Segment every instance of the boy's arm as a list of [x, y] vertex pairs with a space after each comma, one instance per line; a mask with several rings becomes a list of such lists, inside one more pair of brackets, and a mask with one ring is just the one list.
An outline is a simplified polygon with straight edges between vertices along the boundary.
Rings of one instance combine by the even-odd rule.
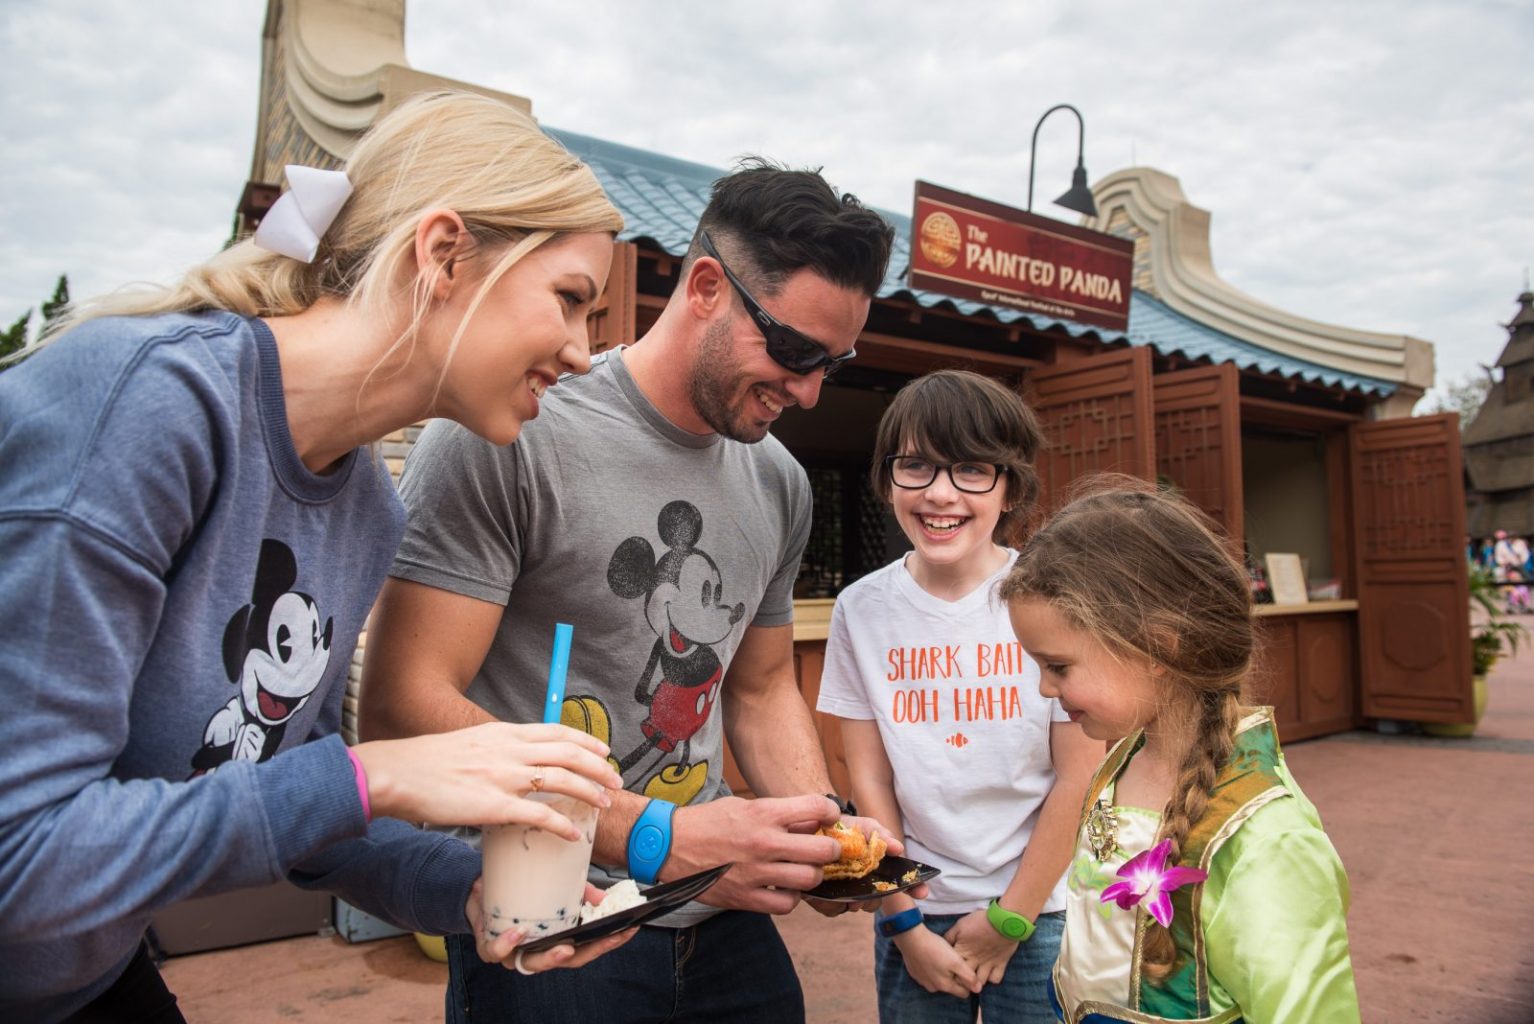
[[1105, 744], [1086, 736], [1077, 724], [1055, 721], [1050, 724], [1051, 758], [1057, 780], [1042, 805], [1038, 822], [1030, 838], [1011, 882], [998, 899], [1002, 907], [1034, 920], [1068, 867], [1074, 850], [1085, 792], [1095, 770], [1105, 755]]
[[[1035, 921], [1068, 866], [1074, 847], [1085, 792], [1094, 771], [1106, 752], [1102, 743], [1086, 737], [1080, 728], [1070, 722], [1050, 722], [1050, 749], [1056, 780], [1042, 806], [1038, 820], [1010, 883], [997, 900], [1000, 906]], [[977, 973], [973, 991], [978, 992], [985, 984], [999, 982], [1018, 944], [996, 932], [984, 910], [973, 912], [955, 924], [946, 937]]]
[[[903, 836], [902, 822], [893, 784], [893, 772], [876, 723], [872, 719], [839, 719], [853, 790], [853, 798], [861, 811]], [[893, 940], [900, 949], [907, 972], [927, 991], [964, 998], [976, 987], [977, 981], [973, 968], [940, 936], [919, 925], [896, 936]], [[881, 899], [878, 913], [885, 917], [893, 916], [918, 905], [907, 890]]]

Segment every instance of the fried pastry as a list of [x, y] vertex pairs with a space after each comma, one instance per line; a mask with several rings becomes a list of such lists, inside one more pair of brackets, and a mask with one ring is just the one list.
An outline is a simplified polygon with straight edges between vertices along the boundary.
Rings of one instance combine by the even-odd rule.
[[831, 827], [818, 829], [816, 834], [828, 836], [837, 840], [841, 847], [841, 855], [838, 860], [828, 863], [823, 870], [824, 880], [833, 880], [865, 877], [876, 868], [885, 854], [887, 845], [882, 835], [875, 831], [871, 837], [839, 821]]

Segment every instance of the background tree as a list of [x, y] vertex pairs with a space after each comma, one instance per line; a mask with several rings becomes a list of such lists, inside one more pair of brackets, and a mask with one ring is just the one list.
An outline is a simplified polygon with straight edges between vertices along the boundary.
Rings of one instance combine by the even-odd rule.
[[46, 336], [60, 317], [66, 313], [69, 300], [69, 291], [67, 275], [60, 275], [52, 297], [41, 304], [41, 311], [43, 318], [38, 337]]
[[2, 361], [25, 349], [28, 345], [46, 335], [67, 311], [67, 307], [70, 299], [67, 275], [60, 275], [51, 298], [41, 303], [42, 320], [35, 339], [31, 333], [32, 309], [28, 310], [0, 335], [0, 372], [13, 364]]
[[1492, 385], [1491, 369], [1483, 366], [1481, 372], [1469, 374], [1463, 378], [1446, 382], [1441, 389], [1428, 394], [1420, 413], [1425, 415], [1454, 412], [1459, 414], [1461, 431], [1475, 418]]
[[[32, 311], [29, 309], [16, 321], [0, 335], [0, 361], [24, 348], [27, 342]], [[0, 370], [4, 369], [6, 364], [0, 364]]]

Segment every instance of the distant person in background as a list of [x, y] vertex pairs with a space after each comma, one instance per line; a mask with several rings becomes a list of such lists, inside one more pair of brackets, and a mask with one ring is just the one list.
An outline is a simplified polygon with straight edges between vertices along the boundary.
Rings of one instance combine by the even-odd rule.
[[1529, 603], [1529, 592], [1526, 582], [1526, 567], [1530, 556], [1528, 544], [1522, 537], [1510, 537], [1505, 530], [1496, 530], [1492, 557], [1494, 578], [1497, 582], [1507, 584], [1500, 589], [1509, 613], [1527, 610]]
[[1513, 584], [1508, 595], [1508, 610], [1513, 613], [1523, 614], [1531, 611], [1530, 590], [1528, 583], [1530, 578], [1531, 562], [1530, 546], [1524, 537], [1517, 536], [1511, 538], [1509, 542], [1510, 554], [1508, 571], [1508, 581]]

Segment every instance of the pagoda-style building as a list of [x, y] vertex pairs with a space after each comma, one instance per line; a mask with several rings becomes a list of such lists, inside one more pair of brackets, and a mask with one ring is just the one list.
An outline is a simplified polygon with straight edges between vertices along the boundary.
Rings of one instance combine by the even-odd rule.
[[1496, 364], [1502, 379], [1495, 379], [1475, 419], [1465, 428], [1463, 435], [1464, 463], [1467, 476], [1467, 530], [1472, 537], [1484, 538], [1501, 529], [1515, 536], [1534, 536], [1534, 293], [1526, 289], [1518, 298], [1520, 310], [1508, 325], [1509, 340]]

